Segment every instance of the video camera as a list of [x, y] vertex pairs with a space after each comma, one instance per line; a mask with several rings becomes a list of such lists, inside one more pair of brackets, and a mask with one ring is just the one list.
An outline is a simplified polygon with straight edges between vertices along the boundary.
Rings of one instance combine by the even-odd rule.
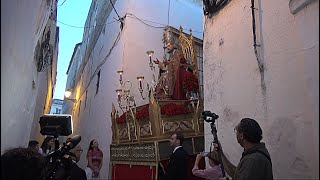
[[45, 155], [46, 165], [46, 173], [45, 177], [49, 180], [53, 180], [68, 179], [70, 175], [72, 160], [68, 158], [64, 156], [71, 153], [68, 152], [75, 147], [81, 140], [81, 136], [77, 135], [72, 138], [68, 143], [64, 143], [61, 147], [57, 138], [60, 136], [69, 136], [72, 132], [73, 127], [72, 124], [72, 116], [65, 114], [47, 114], [40, 117], [39, 123], [41, 128], [40, 133], [43, 135], [49, 135], [55, 137], [55, 150], [49, 154]]
[[210, 111], [203, 111], [202, 113], [202, 117], [206, 122], [210, 122], [215, 123], [215, 120], [219, 118], [219, 116], [217, 114], [213, 113]]
[[[211, 131], [212, 134], [214, 139], [211, 144], [211, 146], [213, 142], [214, 143], [218, 144], [219, 141], [218, 140], [217, 131], [215, 123], [215, 119], [216, 120], [220, 117], [217, 114], [213, 113], [210, 111], [203, 111], [202, 113], [202, 117], [206, 122], [210, 123]], [[227, 177], [225, 175], [224, 166], [222, 162], [221, 165], [220, 165], [223, 177]], [[222, 160], [220, 152], [218, 152], [219, 156], [219, 159], [221, 163], [222, 161]], [[211, 152], [211, 148], [210, 146], [210, 150]]]

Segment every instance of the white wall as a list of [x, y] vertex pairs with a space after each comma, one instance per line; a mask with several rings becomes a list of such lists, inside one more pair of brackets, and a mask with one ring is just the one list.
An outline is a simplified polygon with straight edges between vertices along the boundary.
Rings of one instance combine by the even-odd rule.
[[[27, 146], [34, 117], [35, 107], [42, 103], [37, 101], [45, 98], [47, 93], [40, 89], [42, 83], [48, 83], [44, 73], [37, 73], [36, 67], [34, 61], [34, 52], [35, 46], [45, 26], [50, 13], [46, 5], [46, 1], [38, 0], [27, 1], [15, 0], [5, 0], [1, 2], [1, 154], [6, 149], [10, 147]], [[41, 82], [42, 78], [44, 78], [45, 82]], [[37, 99], [37, 96], [42, 97]], [[34, 80], [34, 89], [33, 87]]]
[[[301, 179], [319, 178], [319, 142], [319, 100], [319, 27], [319, 0], [294, 15], [289, 12], [289, 1], [265, 1], [257, 0], [256, 7], [260, 9], [257, 27], [257, 33], [263, 35], [258, 37], [258, 44], [262, 43], [260, 54], [265, 63], [264, 80], [262, 81], [253, 48], [251, 5], [250, 1], [232, 1], [214, 17], [210, 19], [204, 17], [204, 67], [205, 109], [216, 113], [221, 116], [217, 122], [219, 138], [227, 156], [235, 166], [239, 161], [243, 150], [237, 142], [233, 129], [242, 118], [249, 117], [256, 119], [263, 130], [263, 139], [271, 155], [273, 166], [274, 178]], [[208, 124], [205, 128], [206, 149], [208, 149], [212, 140], [211, 130]], [[264, 92], [261, 85], [263, 81], [266, 85], [266, 91]], [[219, 46], [221, 39], [224, 43]]]
[[[101, 33], [97, 42], [85, 67], [81, 78], [75, 91], [75, 95], [78, 100], [73, 109], [74, 133], [82, 136], [81, 146], [85, 151], [82, 156], [79, 165], [83, 168], [87, 165], [86, 154], [89, 144], [92, 139], [97, 139], [104, 154], [103, 164], [100, 178], [108, 178], [110, 157], [109, 146], [112, 140], [111, 123], [111, 116], [112, 103], [117, 107], [115, 90], [119, 87], [119, 76], [116, 71], [123, 69], [124, 73], [123, 80], [130, 80], [133, 85], [131, 90], [136, 99], [137, 106], [147, 103], [149, 102], [141, 99], [137, 89], [138, 82], [136, 77], [141, 75], [145, 76], [146, 81], [151, 80], [151, 72], [148, 64], [149, 59], [145, 51], [152, 50], [156, 51], [154, 57], [161, 59], [163, 56], [163, 44], [162, 42], [163, 28], [156, 28], [145, 25], [133, 16], [128, 15], [124, 22], [124, 28], [120, 35], [120, 39], [105, 62], [101, 67], [101, 72], [99, 92], [96, 94], [97, 75], [93, 73], [105, 58], [120, 31], [120, 24], [117, 22], [106, 25], [105, 31]], [[120, 16], [124, 16], [127, 13], [131, 13], [141, 19], [156, 22], [158, 23], [146, 22], [153, 26], [160, 26], [164, 27], [167, 23], [168, 15], [168, 1], [144, 0], [116, 0], [115, 7]], [[202, 34], [202, 19], [201, 3], [193, 7], [186, 1], [171, 0], [170, 8], [174, 15], [170, 15], [170, 25], [178, 28], [181, 24], [187, 31], [191, 28], [196, 31], [194, 35], [201, 38]], [[117, 16], [113, 10], [105, 23], [112, 22]], [[81, 99], [80, 115], [78, 115], [80, 101]], [[87, 101], [85, 106], [86, 92], [87, 91]], [[93, 78], [90, 82], [90, 77], [94, 74]], [[86, 47], [83, 43], [82, 47]]]

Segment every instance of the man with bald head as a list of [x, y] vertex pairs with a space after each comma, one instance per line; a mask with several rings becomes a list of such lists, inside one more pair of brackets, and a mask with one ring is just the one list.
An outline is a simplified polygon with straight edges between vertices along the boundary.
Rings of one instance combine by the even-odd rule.
[[70, 179], [68, 180], [87, 180], [86, 174], [84, 170], [79, 167], [78, 167], [76, 163], [80, 160], [81, 153], [83, 152], [80, 145], [77, 145], [77, 146], [70, 150], [70, 158], [72, 161], [73, 162], [71, 166]]

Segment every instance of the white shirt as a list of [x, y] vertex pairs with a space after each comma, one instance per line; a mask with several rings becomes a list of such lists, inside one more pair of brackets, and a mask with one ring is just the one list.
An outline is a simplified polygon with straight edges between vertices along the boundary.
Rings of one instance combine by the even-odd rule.
[[183, 146], [178, 146], [174, 148], [173, 153], [179, 148]]

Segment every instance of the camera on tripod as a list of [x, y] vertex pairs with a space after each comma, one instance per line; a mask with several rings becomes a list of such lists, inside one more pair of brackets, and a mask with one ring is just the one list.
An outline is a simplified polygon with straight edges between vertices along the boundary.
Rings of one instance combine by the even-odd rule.
[[39, 118], [40, 119], [39, 123], [41, 128], [40, 133], [43, 135], [49, 135], [55, 137], [55, 150], [45, 156], [46, 162], [46, 179], [53, 180], [68, 179], [69, 175], [70, 177], [71, 166], [73, 162], [70, 158], [64, 156], [70, 153], [68, 152], [75, 147], [81, 140], [81, 136], [77, 135], [72, 138], [68, 143], [63, 143], [63, 145], [59, 147], [59, 142], [57, 138], [60, 136], [69, 136], [72, 132], [73, 127], [72, 124], [72, 116], [65, 114], [47, 114]]
[[215, 123], [215, 120], [219, 118], [219, 116], [217, 114], [213, 113], [210, 111], [203, 111], [202, 113], [202, 117], [205, 121], [211, 123], [209, 122]]

